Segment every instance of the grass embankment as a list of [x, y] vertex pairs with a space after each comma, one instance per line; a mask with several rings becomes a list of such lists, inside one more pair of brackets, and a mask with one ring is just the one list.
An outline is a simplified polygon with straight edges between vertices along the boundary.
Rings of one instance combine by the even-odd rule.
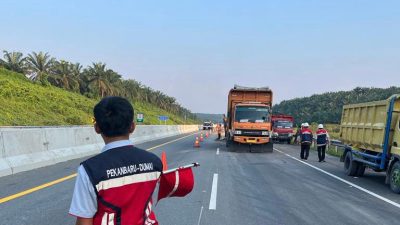
[[[43, 126], [66, 125], [87, 125], [91, 124], [92, 116], [92, 110], [98, 99], [91, 99], [77, 93], [66, 91], [62, 89], [51, 86], [44, 86], [34, 83], [29, 80], [22, 74], [12, 72], [0, 67], [0, 126]], [[166, 115], [170, 117], [166, 124], [185, 124], [184, 118], [174, 115], [148, 103], [139, 103], [134, 103], [135, 112], [139, 112], [144, 113], [144, 124], [159, 124], [158, 115]], [[196, 121], [191, 120], [187, 120], [186, 123], [195, 125]]]

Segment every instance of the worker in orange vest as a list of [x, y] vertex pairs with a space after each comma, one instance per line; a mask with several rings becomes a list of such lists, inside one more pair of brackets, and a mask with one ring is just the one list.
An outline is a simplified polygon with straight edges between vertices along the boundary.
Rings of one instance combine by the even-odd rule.
[[218, 123], [216, 128], [217, 130], [218, 136], [218, 140], [220, 140], [221, 139], [222, 127], [220, 123]]

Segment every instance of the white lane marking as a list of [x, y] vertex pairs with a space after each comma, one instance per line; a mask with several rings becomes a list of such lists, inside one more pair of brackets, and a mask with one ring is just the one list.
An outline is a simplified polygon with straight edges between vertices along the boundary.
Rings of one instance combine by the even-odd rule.
[[201, 209], [198, 221], [197, 225], [200, 225], [201, 220], [202, 216], [203, 210], [204, 207], [202, 205]]
[[218, 179], [218, 174], [214, 174], [213, 178], [212, 187], [211, 193], [209, 206], [209, 210], [216, 210], [217, 191]]
[[301, 160], [294, 157], [279, 150], [275, 148], [273, 149], [291, 158], [308, 166], [331, 177], [336, 179], [340, 181], [349, 185], [349, 186], [357, 189], [375, 197], [398, 208], [400, 208], [400, 204], [397, 203], [386, 198], [375, 193], [364, 188], [346, 180], [339, 177], [326, 171]]
[[217, 150], [216, 154], [219, 155], [219, 148], [217, 148]]

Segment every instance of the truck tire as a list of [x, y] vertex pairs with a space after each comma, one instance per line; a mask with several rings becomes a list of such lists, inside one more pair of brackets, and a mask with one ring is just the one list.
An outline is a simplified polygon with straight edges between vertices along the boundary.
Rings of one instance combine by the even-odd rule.
[[393, 192], [399, 194], [400, 192], [400, 162], [398, 161], [396, 162], [395, 162], [391, 169], [390, 174], [389, 180], [390, 188]]
[[344, 161], [344, 169], [345, 173], [349, 176], [355, 176], [357, 172], [358, 167], [358, 163], [352, 159], [352, 155], [351, 151], [348, 151], [346, 154]]
[[364, 175], [366, 167], [365, 165], [359, 162], [357, 162], [358, 166], [356, 174], [357, 177], [362, 177]]
[[228, 149], [229, 152], [229, 148], [232, 147], [233, 141], [232, 141], [230, 136], [228, 132], [228, 134], [226, 138], [226, 146]]

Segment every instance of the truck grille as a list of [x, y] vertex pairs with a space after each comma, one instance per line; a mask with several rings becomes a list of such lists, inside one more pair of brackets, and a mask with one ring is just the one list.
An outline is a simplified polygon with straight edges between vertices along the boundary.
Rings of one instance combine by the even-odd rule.
[[257, 136], [262, 136], [262, 131], [260, 130], [242, 130], [241, 129], [242, 133], [241, 135], [235, 135], [238, 136], [254, 136], [259, 137]]

